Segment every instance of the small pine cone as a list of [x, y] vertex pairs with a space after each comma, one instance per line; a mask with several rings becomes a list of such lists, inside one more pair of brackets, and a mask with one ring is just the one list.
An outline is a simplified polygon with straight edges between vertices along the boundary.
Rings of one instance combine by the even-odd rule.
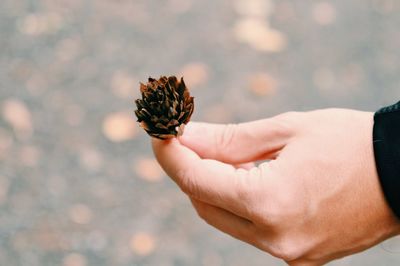
[[167, 139], [182, 135], [183, 133], [184, 125], [188, 123], [194, 110], [194, 102], [182, 77], [180, 81], [174, 76], [168, 77], [163, 76], [158, 80], [149, 77], [147, 85], [140, 83], [140, 90], [143, 98], [135, 101], [137, 108], [135, 112], [141, 127], [151, 136], [160, 139]]

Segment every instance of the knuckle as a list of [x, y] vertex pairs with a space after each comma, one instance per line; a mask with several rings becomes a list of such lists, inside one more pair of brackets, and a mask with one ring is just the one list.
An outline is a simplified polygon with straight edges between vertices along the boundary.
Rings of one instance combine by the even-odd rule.
[[306, 239], [292, 236], [294, 235], [288, 233], [284, 234], [279, 234], [272, 239], [270, 233], [262, 232], [261, 234], [259, 233], [256, 238], [256, 246], [262, 250], [265, 251], [273, 256], [281, 259], [288, 262], [297, 261], [305, 259], [307, 253], [307, 249], [302, 245], [309, 245]]
[[303, 113], [290, 111], [292, 112], [288, 112], [280, 114], [272, 118], [272, 121], [274, 124], [275, 135], [280, 135], [288, 137], [292, 135], [294, 131], [300, 127], [303, 122]]
[[235, 187], [236, 192], [236, 196], [238, 200], [238, 201], [242, 202], [248, 206], [253, 206], [255, 202], [254, 201], [254, 196], [256, 193], [256, 191], [251, 184], [250, 178], [248, 178], [245, 174], [243, 169], [238, 169], [236, 170], [238, 178], [236, 180], [236, 189]]
[[269, 224], [278, 228], [283, 228], [290, 225], [291, 222], [298, 217], [297, 212], [293, 206], [287, 203], [284, 203], [280, 202], [282, 203], [278, 203], [270, 204], [273, 206], [269, 209], [268, 216], [268, 222]]
[[217, 146], [219, 147], [218, 151], [221, 151], [221, 154], [218, 154], [222, 156], [228, 152], [231, 147], [232, 143], [235, 138], [235, 133], [236, 135], [238, 125], [236, 124], [228, 124], [223, 126], [221, 134], [217, 134], [215, 135], [216, 141]]
[[301, 120], [303, 119], [304, 115], [304, 113], [302, 112], [290, 111], [277, 116], [278, 120], [279, 120], [287, 124], [291, 124], [294, 125], [297, 123], [302, 122]]
[[237, 201], [242, 207], [242, 209], [247, 217], [249, 217], [252, 221], [261, 224], [265, 224], [258, 221], [265, 220], [264, 205], [263, 197], [264, 193], [263, 189], [258, 183], [254, 181], [247, 171], [240, 169], [236, 170], [244, 172], [236, 175], [239, 177], [236, 180], [236, 197]]
[[202, 206], [200, 205], [196, 205], [198, 206], [195, 206], [196, 211], [198, 216], [203, 220], [207, 222], [207, 213], [206, 209]]
[[237, 193], [237, 199], [238, 201], [243, 203], [247, 206], [252, 206], [252, 195], [249, 190], [249, 189], [245, 188], [247, 187], [242, 186], [238, 186]]
[[[300, 221], [308, 212], [308, 201], [304, 194], [305, 192], [299, 187], [297, 183], [289, 184], [283, 180], [280, 180], [275, 183], [271, 189], [275, 192], [270, 195], [268, 202], [265, 202], [266, 207], [266, 212], [270, 223], [274, 225], [279, 225], [280, 227], [289, 226], [294, 222], [292, 221]], [[289, 223], [290, 220], [292, 223]]]
[[273, 244], [271, 248], [273, 255], [277, 257], [286, 261], [293, 261], [298, 259], [302, 257], [302, 251], [300, 246], [294, 240], [290, 238], [285, 237], [280, 239], [275, 243]]
[[199, 197], [198, 186], [195, 182], [195, 172], [194, 168], [188, 168], [183, 170], [182, 170], [178, 173], [179, 179], [178, 184], [182, 191], [186, 194], [191, 197], [195, 198]]

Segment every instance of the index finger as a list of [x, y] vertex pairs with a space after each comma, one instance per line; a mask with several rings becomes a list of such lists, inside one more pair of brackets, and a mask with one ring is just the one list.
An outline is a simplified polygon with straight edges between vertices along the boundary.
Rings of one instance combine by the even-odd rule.
[[248, 171], [243, 169], [236, 169], [231, 165], [214, 160], [202, 159], [194, 152], [188, 148], [182, 145], [175, 138], [164, 142], [153, 138], [153, 150], [158, 161], [167, 174], [178, 184], [183, 191], [191, 197], [215, 206], [225, 209], [242, 217], [250, 218], [247, 205], [250, 203], [242, 195], [250, 195], [251, 178], [249, 178]]

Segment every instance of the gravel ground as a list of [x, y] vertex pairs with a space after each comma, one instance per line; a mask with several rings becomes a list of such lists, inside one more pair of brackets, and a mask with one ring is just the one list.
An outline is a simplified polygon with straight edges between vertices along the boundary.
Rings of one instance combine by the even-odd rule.
[[[196, 99], [195, 120], [226, 123], [254, 120], [293, 110], [301, 111], [334, 106], [374, 111], [399, 99], [400, 35], [400, 2], [393, 0], [312, 1], [264, 0], [215, 1], [211, 0], [1, 0], [0, 8], [0, 265], [61, 265], [65, 266], [112, 265], [208, 265], [286, 265], [272, 257], [212, 229], [198, 218], [183, 194], [163, 173], [154, 161], [147, 136], [136, 125], [133, 113], [133, 99], [138, 96], [138, 82], [146, 80], [149, 75], [157, 77], [162, 74], [184, 75]], [[364, 253], [334, 262], [329, 265], [400, 265], [400, 241], [393, 240]]]

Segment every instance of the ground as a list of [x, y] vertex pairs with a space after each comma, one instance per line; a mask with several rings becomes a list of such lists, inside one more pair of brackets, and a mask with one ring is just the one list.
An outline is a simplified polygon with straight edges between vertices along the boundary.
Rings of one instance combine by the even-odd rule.
[[[160, 75], [183, 75], [197, 102], [193, 120], [224, 123], [234, 123], [267, 117], [291, 110], [304, 111], [318, 108], [339, 107], [374, 111], [399, 99], [400, 35], [398, 30], [400, 3], [394, 0], [310, 1], [267, 0], [203, 1], [185, 0], [1, 0], [0, 8], [0, 265], [54, 266], [121, 265], [208, 265], [285, 265], [278, 260], [211, 228], [198, 218], [184, 195], [160, 170], [153, 158], [148, 137], [135, 123], [133, 100], [138, 96], [139, 82]], [[358, 255], [335, 262], [329, 265], [400, 265], [400, 249], [395, 240]]]

